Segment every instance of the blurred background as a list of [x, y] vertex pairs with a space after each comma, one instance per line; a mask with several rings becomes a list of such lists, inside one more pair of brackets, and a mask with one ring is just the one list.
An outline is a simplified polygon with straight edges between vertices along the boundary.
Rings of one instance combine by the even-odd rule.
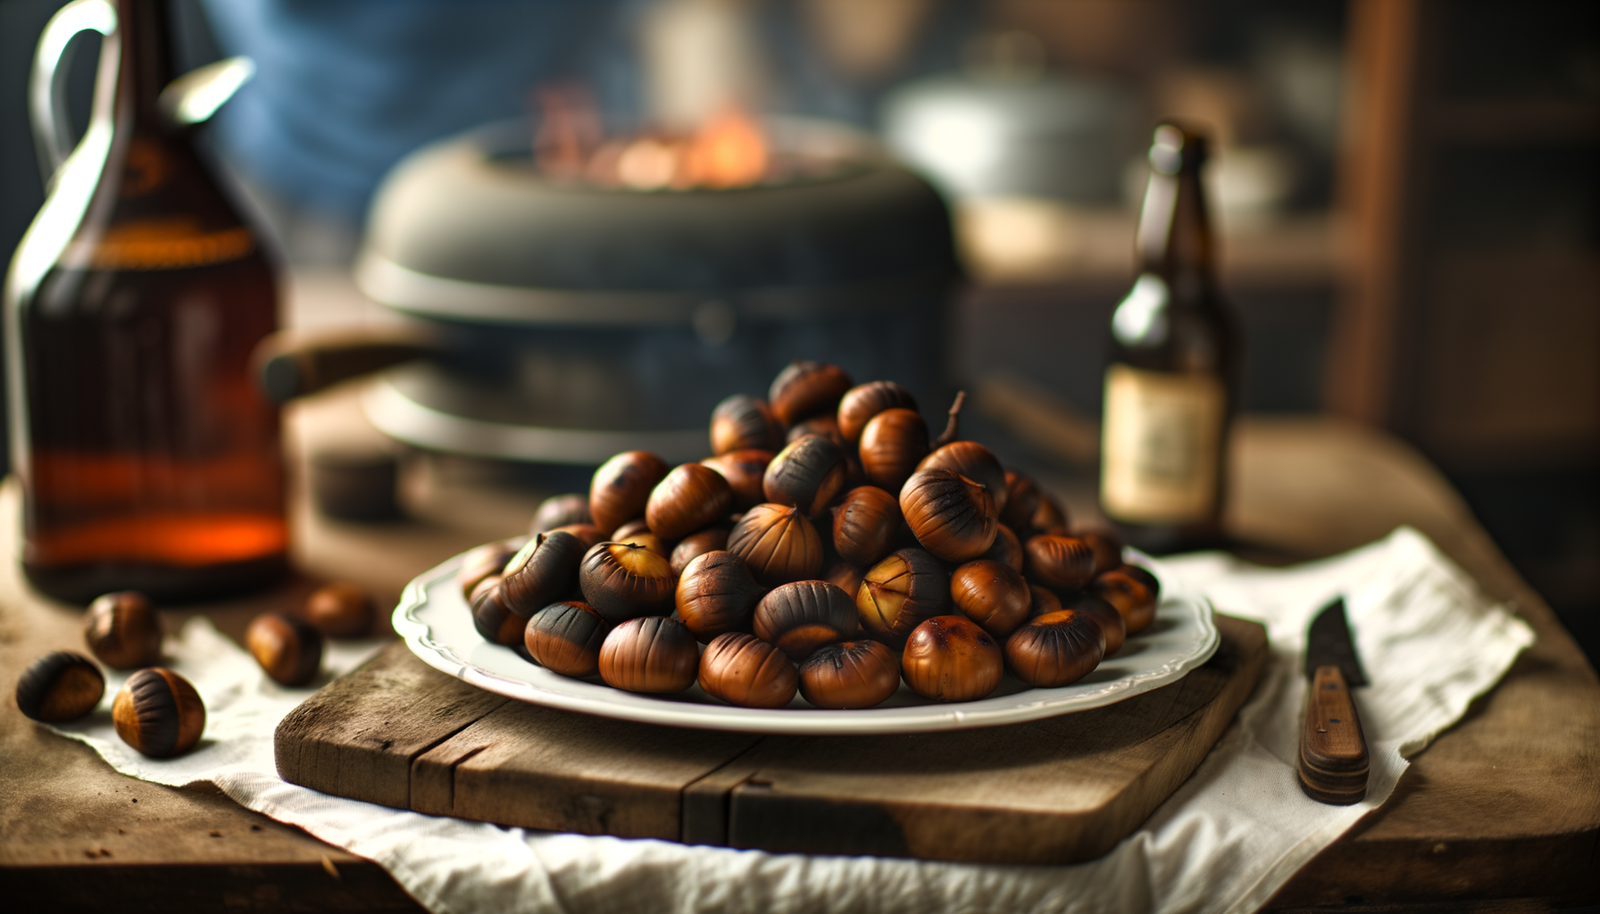
[[[1155, 118], [1178, 115], [1208, 126], [1218, 146], [1209, 185], [1221, 242], [1222, 282], [1248, 335], [1243, 408], [1256, 413], [1330, 413], [1393, 431], [1441, 467], [1504, 551], [1595, 656], [1600, 627], [1600, 6], [1563, 0], [895, 0], [623, 0], [615, 2], [176, 0], [179, 72], [230, 53], [254, 57], [259, 73], [221, 113], [206, 140], [273, 236], [297, 287], [358, 296], [348, 278], [373, 192], [391, 165], [420, 145], [496, 119], [551, 111], [570, 98], [610, 115], [670, 126], [730, 108], [825, 119], [866, 131], [929, 178], [949, 200], [966, 286], [956, 307], [952, 357], [958, 380], [1046, 398], [1091, 431], [1098, 416], [1109, 313], [1133, 277], [1133, 224], [1146, 177], [1142, 157]], [[0, 0], [0, 251], [12, 251], [44, 198], [24, 105], [30, 57], [57, 0]], [[76, 124], [86, 121], [99, 39], [78, 38], [67, 89]]]

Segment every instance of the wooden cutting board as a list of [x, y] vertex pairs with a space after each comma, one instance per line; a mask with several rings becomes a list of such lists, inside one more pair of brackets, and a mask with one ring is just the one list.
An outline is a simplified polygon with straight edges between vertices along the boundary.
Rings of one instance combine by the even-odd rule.
[[274, 737], [278, 771], [285, 780], [328, 793], [421, 812], [541, 829], [664, 839], [784, 852], [864, 854], [992, 863], [1067, 863], [1100, 857], [1140, 825], [1196, 768], [1253, 689], [1267, 655], [1265, 630], [1259, 624], [1218, 615], [1221, 644], [1211, 660], [1176, 683], [1103, 708], [1012, 726], [926, 734], [855, 737], [799, 737], [700, 731], [613, 720], [525, 704], [479, 690], [424, 665], [401, 642], [315, 694], [281, 722]]

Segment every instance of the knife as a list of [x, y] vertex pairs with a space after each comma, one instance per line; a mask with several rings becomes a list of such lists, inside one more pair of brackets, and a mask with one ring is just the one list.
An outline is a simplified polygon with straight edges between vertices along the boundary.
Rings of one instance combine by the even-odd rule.
[[1322, 608], [1312, 620], [1307, 639], [1305, 670], [1310, 682], [1299, 754], [1299, 780], [1306, 794], [1320, 802], [1343, 805], [1353, 804], [1365, 798], [1370, 765], [1369, 752], [1350, 689], [1367, 683], [1352, 641], [1342, 597]]

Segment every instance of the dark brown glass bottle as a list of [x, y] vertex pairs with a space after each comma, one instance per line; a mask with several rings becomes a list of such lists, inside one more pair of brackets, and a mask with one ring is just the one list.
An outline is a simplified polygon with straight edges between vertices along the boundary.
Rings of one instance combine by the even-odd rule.
[[1136, 234], [1140, 273], [1131, 290], [1114, 311], [1111, 324], [1111, 361], [1105, 380], [1100, 499], [1102, 509], [1131, 544], [1160, 553], [1217, 545], [1221, 540], [1228, 426], [1237, 402], [1239, 351], [1237, 328], [1216, 286], [1212, 237], [1200, 176], [1208, 145], [1203, 137], [1175, 123], [1158, 125], [1150, 151], [1151, 175]]
[[172, 78], [165, 0], [117, 0], [116, 31], [107, 37], [91, 124], [72, 157], [56, 172], [50, 194], [13, 258], [5, 287], [13, 458], [24, 492], [23, 571], [45, 593], [80, 603], [108, 590], [139, 589], [159, 600], [191, 599], [248, 589], [269, 582], [286, 568], [287, 530], [278, 412], [255, 391], [247, 369], [252, 348], [276, 326], [278, 283], [258, 238], [225, 196], [184, 129], [162, 114], [157, 96]]

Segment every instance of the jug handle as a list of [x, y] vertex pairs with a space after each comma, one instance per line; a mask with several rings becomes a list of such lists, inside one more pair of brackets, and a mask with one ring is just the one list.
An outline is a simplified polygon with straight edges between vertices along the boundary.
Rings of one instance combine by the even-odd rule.
[[46, 188], [75, 145], [69, 134], [70, 122], [67, 111], [62, 65], [67, 59], [72, 39], [81, 32], [93, 30], [109, 38], [117, 28], [117, 16], [114, 6], [107, 0], [72, 0], [52, 16], [42, 33], [36, 48], [29, 84], [29, 110], [36, 151]]

